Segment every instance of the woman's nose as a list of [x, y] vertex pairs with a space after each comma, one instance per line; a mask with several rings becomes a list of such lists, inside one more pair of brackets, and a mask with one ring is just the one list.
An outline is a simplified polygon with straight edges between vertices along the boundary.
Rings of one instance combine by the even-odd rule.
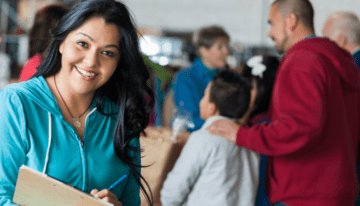
[[86, 66], [90, 68], [98, 67], [100, 63], [99, 60], [98, 52], [95, 50], [93, 51], [88, 51], [85, 57], [84, 61]]

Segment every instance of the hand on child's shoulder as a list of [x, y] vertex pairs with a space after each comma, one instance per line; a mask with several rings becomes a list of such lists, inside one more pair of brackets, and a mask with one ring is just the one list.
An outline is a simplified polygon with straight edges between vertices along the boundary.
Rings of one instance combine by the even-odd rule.
[[217, 120], [208, 127], [207, 129], [211, 134], [221, 136], [225, 138], [229, 141], [235, 144], [236, 144], [236, 136], [240, 125], [230, 120]]

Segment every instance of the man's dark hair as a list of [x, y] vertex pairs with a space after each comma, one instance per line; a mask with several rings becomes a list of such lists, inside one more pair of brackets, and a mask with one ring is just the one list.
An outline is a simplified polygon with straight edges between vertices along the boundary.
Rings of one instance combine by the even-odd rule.
[[249, 107], [250, 99], [250, 95], [251, 83], [243, 77], [238, 73], [234, 71], [228, 70], [221, 70], [214, 78], [211, 83], [210, 94], [210, 102], [214, 103], [219, 111], [219, 114], [223, 116], [235, 119], [239, 119], [245, 114]]
[[273, 4], [271, 5], [276, 5], [278, 6], [277, 10], [284, 18], [288, 16], [291, 13], [295, 14], [295, 15], [304, 26], [313, 31], [314, 31], [314, 11], [312, 5], [309, 0], [275, 0]]

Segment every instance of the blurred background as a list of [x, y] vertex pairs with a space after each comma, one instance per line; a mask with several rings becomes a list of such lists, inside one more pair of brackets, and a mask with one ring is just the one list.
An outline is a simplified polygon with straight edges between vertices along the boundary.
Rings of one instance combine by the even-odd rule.
[[[190, 43], [192, 33], [197, 29], [204, 26], [215, 24], [221, 25], [230, 35], [231, 39], [230, 46], [232, 52], [228, 62], [230, 66], [236, 66], [253, 53], [262, 52], [273, 52], [271, 40], [267, 36], [268, 27], [267, 20], [269, 7], [273, 0], [192, 0], [122, 0], [132, 12], [136, 22], [143, 36], [140, 42], [142, 51], [154, 62], [163, 65], [172, 64], [186, 67], [192, 59], [192, 49]], [[0, 46], [0, 51], [8, 54], [11, 60], [11, 78], [17, 78], [22, 67], [28, 59], [28, 33], [33, 23], [34, 17], [37, 10], [49, 4], [62, 4], [69, 8], [75, 5], [80, 0], [0, 0], [0, 32], [3, 42]], [[335, 11], [344, 10], [351, 11], [360, 16], [360, 0], [311, 0], [315, 10], [315, 26], [317, 35], [321, 35], [321, 28], [328, 14]]]
[[[130, 9], [141, 34], [139, 44], [140, 48], [144, 55], [145, 62], [153, 72], [152, 83], [157, 96], [156, 117], [157, 115], [155, 126], [166, 125], [167, 117], [158, 118], [164, 109], [171, 111], [173, 107], [164, 108], [165, 97], [175, 74], [178, 70], [188, 67], [196, 56], [195, 50], [191, 43], [191, 39], [193, 32], [202, 27], [216, 24], [221, 26], [230, 34], [230, 54], [227, 60], [229, 67], [237, 68], [251, 56], [259, 54], [268, 54], [277, 55], [272, 42], [267, 36], [269, 25], [267, 24], [268, 10], [274, 0], [180, 0], [122, 0]], [[7, 83], [17, 82], [22, 68], [29, 58], [28, 50], [29, 40], [29, 31], [33, 24], [36, 11], [50, 4], [60, 4], [70, 9], [80, 1], [78, 0], [0, 0], [0, 35], [2, 39], [0, 46], [0, 52], [8, 56], [7, 62], [0, 57], [0, 67], [7, 68], [6, 75], [0, 74], [0, 76], [6, 76]], [[330, 13], [341, 10], [351, 11], [360, 17], [360, 0], [312, 0], [315, 12], [315, 24], [316, 34], [320, 36], [323, 24], [326, 18]], [[0, 69], [1, 73], [5, 71]]]

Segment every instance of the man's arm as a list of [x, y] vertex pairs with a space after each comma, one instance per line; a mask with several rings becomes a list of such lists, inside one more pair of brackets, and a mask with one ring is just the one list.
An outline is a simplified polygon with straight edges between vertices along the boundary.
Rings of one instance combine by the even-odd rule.
[[[238, 127], [238, 125], [223, 121], [215, 123], [209, 127], [209, 131], [217, 135], [225, 136], [230, 141], [235, 142], [236, 138], [236, 144], [257, 152], [268, 155], [281, 155], [294, 153], [300, 150], [305, 149], [314, 145], [320, 140], [320, 133], [324, 125], [325, 116], [324, 112], [326, 89], [323, 75], [319, 72], [318, 67], [323, 67], [316, 58], [316, 56], [302, 53], [293, 53], [293, 59], [302, 56], [302, 58], [291, 64], [285, 65], [280, 72], [274, 86], [272, 101], [272, 122], [269, 124], [265, 123], [261, 125], [257, 125], [250, 128]], [[218, 129], [218, 133], [213, 132]], [[239, 131], [235, 132], [236, 128]]]

